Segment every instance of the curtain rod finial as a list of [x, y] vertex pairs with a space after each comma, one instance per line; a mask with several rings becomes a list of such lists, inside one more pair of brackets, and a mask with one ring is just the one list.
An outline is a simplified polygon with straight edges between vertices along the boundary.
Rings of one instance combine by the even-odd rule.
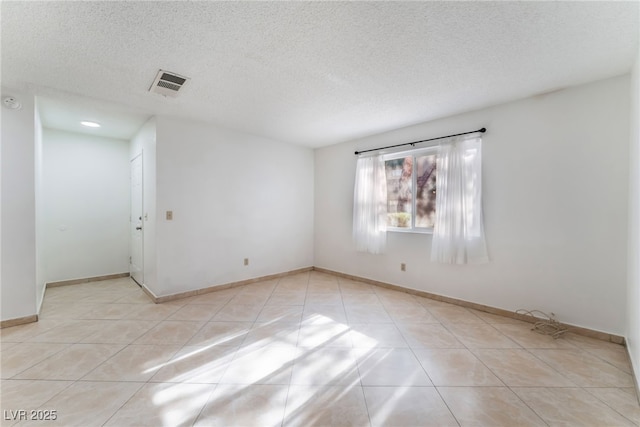
[[485, 133], [486, 132], [486, 128], [482, 127], [484, 128], [482, 128], [479, 130], [481, 133]]
[[354, 154], [357, 155], [360, 153], [357, 151], [355, 151]]

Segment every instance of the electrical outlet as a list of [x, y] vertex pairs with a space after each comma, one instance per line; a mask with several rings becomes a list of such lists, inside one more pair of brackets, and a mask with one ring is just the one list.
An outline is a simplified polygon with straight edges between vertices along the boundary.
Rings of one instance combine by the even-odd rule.
[[173, 220], [173, 212], [171, 211], [166, 211], [166, 220]]
[[406, 271], [406, 265], [405, 263], [401, 263], [400, 267], [401, 271]]
[[248, 266], [249, 264], [249, 260], [248, 258], [244, 258], [244, 266]]

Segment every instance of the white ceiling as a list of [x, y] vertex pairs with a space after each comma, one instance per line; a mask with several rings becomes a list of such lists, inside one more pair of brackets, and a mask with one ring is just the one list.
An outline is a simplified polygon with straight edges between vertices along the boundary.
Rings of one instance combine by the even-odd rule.
[[[129, 108], [127, 106], [65, 94], [59, 94], [54, 97], [38, 96], [37, 105], [42, 123], [44, 127], [119, 139], [131, 139], [146, 121], [150, 118], [149, 114]], [[81, 125], [80, 121], [92, 121], [100, 124], [101, 128], [89, 128]]]
[[[107, 110], [120, 116], [132, 113], [139, 126], [150, 114], [165, 114], [202, 120], [270, 138], [313, 147], [322, 146], [628, 72], [638, 52], [640, 2], [133, 2], [6, 2], [1, 2], [2, 86], [26, 90], [48, 97], [42, 108], [50, 127], [64, 127], [57, 120], [73, 121], [74, 114]], [[192, 78], [176, 100], [147, 92], [159, 68]]]

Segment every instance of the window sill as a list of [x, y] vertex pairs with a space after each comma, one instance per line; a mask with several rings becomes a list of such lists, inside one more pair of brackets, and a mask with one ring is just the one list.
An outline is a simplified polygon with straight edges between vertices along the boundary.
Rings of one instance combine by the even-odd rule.
[[423, 234], [432, 235], [433, 233], [433, 229], [423, 229], [425, 230], [417, 229], [413, 229], [393, 228], [387, 228], [387, 232], [395, 232], [405, 234]]

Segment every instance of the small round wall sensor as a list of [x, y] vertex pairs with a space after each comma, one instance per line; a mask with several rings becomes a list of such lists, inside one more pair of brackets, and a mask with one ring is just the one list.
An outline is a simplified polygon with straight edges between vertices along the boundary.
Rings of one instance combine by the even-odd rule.
[[18, 110], [22, 108], [22, 104], [14, 97], [11, 96], [7, 96], [3, 98], [3, 103], [5, 107], [10, 108], [8, 109]]

